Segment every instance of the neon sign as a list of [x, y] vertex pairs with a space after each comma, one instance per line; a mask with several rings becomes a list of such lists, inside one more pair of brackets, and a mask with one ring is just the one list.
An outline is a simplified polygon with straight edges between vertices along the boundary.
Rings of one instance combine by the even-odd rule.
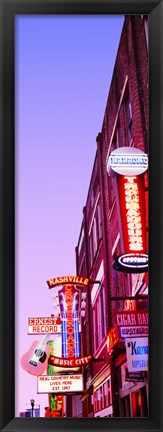
[[68, 357], [74, 357], [75, 353], [75, 346], [74, 331], [73, 312], [73, 290], [71, 285], [66, 285], [65, 288], [65, 299], [67, 306], [67, 349]]
[[144, 181], [144, 175], [134, 176], [127, 176], [117, 175], [117, 183], [118, 187], [120, 208], [121, 215], [122, 227], [124, 236], [124, 245], [125, 253], [140, 253], [142, 254], [147, 252], [147, 237], [146, 232], [145, 209], [145, 204]]
[[51, 355], [48, 360], [48, 362], [50, 365], [62, 367], [74, 367], [86, 365], [91, 361], [92, 357], [91, 355], [85, 357], [77, 358], [61, 358]]
[[109, 332], [107, 339], [107, 350], [109, 353], [110, 354], [113, 348], [117, 343], [119, 341], [118, 326], [116, 325], [114, 325]]
[[59, 292], [59, 301], [61, 313], [62, 327], [62, 356], [65, 358], [70, 358], [79, 357], [80, 354], [79, 323], [78, 311], [79, 307], [79, 291], [73, 286], [75, 285], [67, 284]]
[[117, 270], [124, 272], [135, 273], [143, 273], [148, 271], [148, 256], [147, 254], [131, 253], [129, 254], [127, 254], [121, 255], [115, 258], [115, 263], [114, 261], [113, 267]]
[[62, 276], [60, 277], [54, 278], [47, 281], [47, 283], [49, 287], [49, 289], [54, 287], [56, 286], [68, 284], [75, 283], [73, 284], [84, 286], [88, 286], [89, 282], [89, 279], [84, 277], [78, 276]]

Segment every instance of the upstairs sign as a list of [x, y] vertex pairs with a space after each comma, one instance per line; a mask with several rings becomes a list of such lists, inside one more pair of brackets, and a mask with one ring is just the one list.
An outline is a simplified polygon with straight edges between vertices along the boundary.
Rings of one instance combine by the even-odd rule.
[[120, 331], [120, 337], [123, 338], [136, 337], [141, 337], [148, 336], [148, 312], [138, 311], [140, 312], [136, 312], [122, 311], [124, 312], [120, 312], [116, 313], [116, 322], [118, 327]]

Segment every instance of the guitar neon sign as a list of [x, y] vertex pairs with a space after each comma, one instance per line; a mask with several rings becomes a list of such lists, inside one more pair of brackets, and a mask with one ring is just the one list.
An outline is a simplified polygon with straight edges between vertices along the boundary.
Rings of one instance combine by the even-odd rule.
[[80, 349], [79, 326], [79, 318], [78, 314], [79, 304], [79, 291], [73, 286], [75, 285], [67, 284], [59, 291], [59, 301], [61, 313], [62, 329], [62, 356], [67, 358], [79, 357], [80, 353]]

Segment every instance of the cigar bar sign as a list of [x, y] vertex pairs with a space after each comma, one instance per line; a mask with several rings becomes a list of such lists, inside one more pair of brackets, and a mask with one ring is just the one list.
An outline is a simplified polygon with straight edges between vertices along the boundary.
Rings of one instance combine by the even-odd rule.
[[64, 375], [60, 375], [54, 374], [56, 375], [43, 375], [38, 377], [38, 381], [37, 382], [38, 388], [37, 393], [58, 393], [62, 394], [72, 392], [82, 392], [83, 390], [83, 379], [82, 374]]
[[58, 277], [48, 280], [47, 283], [49, 287], [49, 289], [60, 285], [71, 284], [73, 284], [81, 286], [88, 286], [89, 282], [89, 279], [84, 277], [78, 276], [60, 276], [62, 277]]
[[28, 318], [28, 333], [29, 335], [38, 334], [45, 334], [49, 333], [54, 334], [60, 334], [61, 332], [61, 322], [60, 318], [50, 317], [42, 317], [38, 318], [34, 317], [36, 318]]
[[91, 361], [92, 357], [90, 354], [89, 356], [77, 358], [61, 358], [53, 356], [50, 356], [48, 360], [48, 363], [54, 366], [65, 367], [73, 367], [82, 366], [86, 365]]
[[137, 337], [148, 336], [148, 314], [149, 313], [140, 311], [141, 312], [127, 312], [123, 311], [125, 312], [120, 312], [116, 314], [116, 319], [117, 325], [119, 329], [121, 338]]

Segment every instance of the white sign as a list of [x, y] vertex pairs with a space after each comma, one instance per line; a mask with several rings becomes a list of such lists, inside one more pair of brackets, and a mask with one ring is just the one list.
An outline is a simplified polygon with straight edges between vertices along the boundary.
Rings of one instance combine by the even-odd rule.
[[44, 317], [38, 318], [34, 317], [36, 318], [28, 318], [28, 333], [29, 335], [38, 334], [45, 334], [49, 333], [54, 334], [60, 334], [61, 332], [61, 323], [60, 319], [53, 317]]
[[146, 371], [148, 370], [148, 339], [149, 338], [146, 337], [142, 338], [131, 338], [126, 339], [126, 350], [127, 356], [128, 370], [129, 372]]
[[132, 147], [121, 147], [116, 149], [110, 154], [108, 162], [107, 167], [108, 172], [110, 172], [110, 169], [122, 175], [126, 175], [130, 176], [142, 174], [144, 172], [148, 169], [148, 156], [140, 150], [136, 148]]
[[78, 392], [82, 392], [83, 390], [83, 379], [82, 374], [78, 374], [74, 375], [45, 375], [39, 376], [37, 382], [38, 388], [37, 393], [59, 393]]
[[135, 269], [143, 268], [144, 272], [148, 269], [148, 255], [146, 254], [136, 254], [130, 253], [128, 254], [124, 254], [120, 256], [119, 255], [118, 262], [125, 267], [129, 267], [131, 269], [137, 268]]
[[139, 337], [139, 336], [143, 337], [144, 336], [148, 336], [148, 326], [123, 326], [125, 327], [120, 327], [120, 333], [122, 338], [130, 338], [131, 336], [135, 336]]

